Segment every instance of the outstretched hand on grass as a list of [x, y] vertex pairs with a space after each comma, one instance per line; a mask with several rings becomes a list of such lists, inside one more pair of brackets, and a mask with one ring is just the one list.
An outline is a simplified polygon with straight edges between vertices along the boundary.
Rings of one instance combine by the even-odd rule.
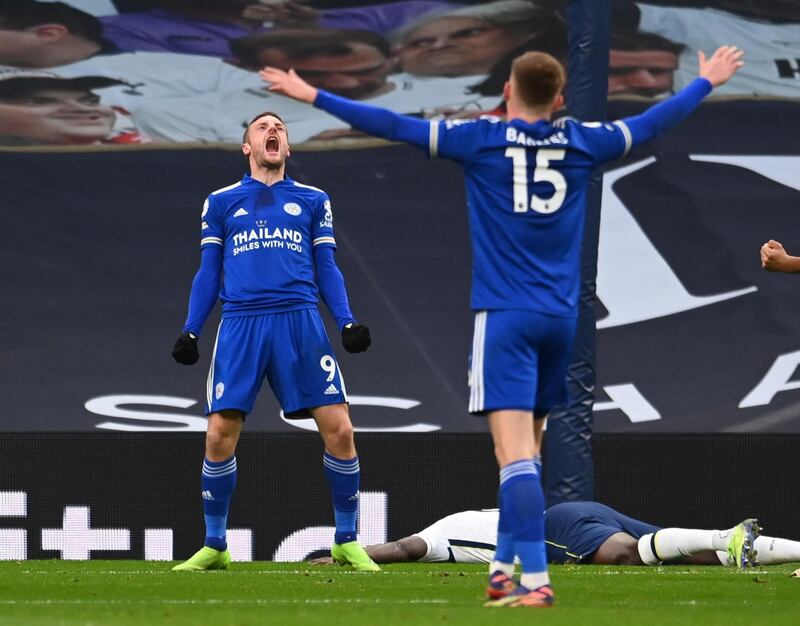
[[292, 68], [288, 72], [274, 67], [265, 67], [259, 72], [259, 76], [268, 84], [268, 90], [307, 103], [313, 103], [317, 96], [318, 90], [303, 79]]
[[741, 59], [743, 58], [744, 52], [735, 46], [721, 46], [715, 51], [711, 57], [707, 59], [704, 52], [698, 51], [699, 76], [710, 81], [713, 87], [717, 87], [727, 82], [744, 63]]

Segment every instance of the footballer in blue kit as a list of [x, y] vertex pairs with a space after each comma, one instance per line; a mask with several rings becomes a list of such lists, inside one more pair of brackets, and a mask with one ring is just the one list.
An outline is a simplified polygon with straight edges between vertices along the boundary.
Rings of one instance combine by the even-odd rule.
[[[741, 65], [741, 51], [726, 45], [708, 59], [700, 53], [700, 77], [680, 93], [635, 117], [608, 123], [583, 123], [567, 118], [551, 122], [552, 115], [563, 107], [564, 70], [558, 61], [546, 53], [528, 52], [515, 59], [503, 92], [508, 119], [486, 116], [478, 119], [431, 121], [401, 115], [338, 97], [309, 85], [293, 71], [266, 68], [259, 73], [273, 91], [307, 102], [370, 134], [419, 146], [432, 157], [448, 158], [460, 164], [465, 175], [473, 254], [471, 308], [476, 311], [471, 355], [469, 412], [487, 417], [500, 470], [498, 541], [487, 589], [490, 607], [550, 607], [555, 602], [547, 570], [544, 529], [544, 497], [534, 457], [538, 455], [546, 416], [553, 407], [566, 401], [566, 372], [574, 342], [580, 275], [579, 269], [587, 183], [595, 167], [624, 156], [635, 145], [648, 141], [683, 120], [715, 86], [725, 83]], [[521, 562], [520, 582], [513, 580], [515, 555]]]
[[228, 508], [236, 484], [237, 466], [235, 451], [246, 415], [250, 413], [265, 378], [288, 418], [312, 415], [324, 442], [323, 465], [332, 495], [336, 528], [331, 552], [338, 561], [363, 571], [379, 570], [356, 540], [360, 472], [347, 405], [346, 386], [316, 305], [321, 295], [341, 331], [343, 347], [349, 352], [364, 352], [371, 343], [368, 327], [359, 324], [351, 313], [343, 277], [334, 260], [335, 242], [331, 202], [325, 191], [293, 180], [284, 173], [289, 152], [288, 131], [278, 114], [266, 112], [255, 117], [244, 132], [242, 148], [252, 171], [239, 182], [210, 193], [201, 214], [201, 265], [192, 283], [186, 324], [171, 353], [176, 361], [190, 366], [199, 360], [198, 337], [218, 298], [222, 301], [222, 318], [218, 328], [206, 387], [207, 437], [201, 484], [206, 529], [205, 546], [188, 560], [172, 568], [180, 572], [227, 568], [231, 561], [226, 535]]
[[[201, 249], [218, 245], [223, 249], [224, 278], [221, 292], [222, 314], [207, 392], [207, 413], [236, 408], [247, 414], [251, 411], [262, 380], [266, 376], [285, 414], [291, 416], [312, 407], [346, 402], [345, 386], [317, 311], [318, 290], [315, 280], [315, 263], [312, 251], [335, 247], [330, 199], [322, 190], [300, 184], [287, 177], [269, 186], [247, 175], [241, 182], [211, 193], [203, 212]], [[353, 321], [344, 295], [330, 304], [340, 328]], [[261, 350], [251, 350], [254, 345], [262, 346]], [[194, 319], [186, 327], [195, 328]]]

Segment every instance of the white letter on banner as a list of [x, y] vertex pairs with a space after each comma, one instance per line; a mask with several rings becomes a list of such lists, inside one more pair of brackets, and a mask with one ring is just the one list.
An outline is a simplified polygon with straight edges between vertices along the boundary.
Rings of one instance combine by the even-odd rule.
[[711, 296], [693, 296], [686, 289], [614, 191], [613, 186], [617, 181], [653, 163], [653, 157], [607, 173], [603, 177], [603, 196], [598, 255], [597, 295], [607, 310], [609, 315], [597, 323], [597, 328], [607, 328], [662, 317], [716, 303], [756, 291], [755, 286]]
[[164, 406], [180, 408], [188, 408], [196, 404], [196, 400], [178, 397], [149, 395], [111, 395], [89, 399], [85, 404], [85, 408], [92, 413], [105, 416], [142, 421], [171, 423], [177, 426], [145, 426], [115, 422], [104, 422], [96, 424], [96, 428], [134, 432], [156, 432], [185, 431], [205, 432], [207, 428], [207, 419], [198, 417], [169, 413], [158, 413], [118, 408], [127, 404]]
[[147, 561], [169, 561], [173, 560], [173, 530], [170, 528], [146, 528], [144, 531], [144, 559]]
[[250, 529], [229, 529], [226, 534], [228, 546], [231, 556], [232, 561], [237, 562], [248, 562], [253, 561], [253, 531]]
[[46, 528], [41, 530], [41, 542], [42, 550], [55, 550], [61, 552], [61, 558], [65, 560], [89, 560], [91, 551], [100, 550], [123, 551], [130, 550], [130, 531], [125, 528], [91, 528], [90, 515], [90, 507], [68, 506], [64, 508], [62, 529], [52, 529]]
[[[420, 405], [419, 401], [409, 399], [381, 396], [370, 396], [348, 395], [348, 400], [351, 406], [373, 406], [408, 410]], [[421, 422], [411, 424], [383, 427], [354, 426], [355, 432], [429, 432], [440, 430], [442, 426]], [[300, 429], [314, 431], [318, 430], [315, 420], [311, 418], [301, 419], [287, 419], [282, 410], [279, 415], [285, 423]]]
[[[360, 531], [356, 539], [363, 545], [371, 545], [385, 543], [387, 539], [387, 494], [383, 492], [362, 492], [360, 495], [358, 527]], [[316, 526], [302, 529], [294, 532], [281, 542], [274, 555], [273, 560], [277, 562], [295, 562], [302, 561], [310, 554], [317, 551], [330, 549], [332, 537], [336, 529], [331, 526]]]
[[795, 351], [778, 357], [764, 377], [748, 395], [739, 403], [738, 408], [768, 405], [778, 392], [791, 390], [800, 388], [800, 381], [791, 381], [790, 379], [800, 364], [800, 351]]
[[593, 407], [594, 411], [612, 410], [616, 409], [620, 410], [634, 423], [658, 420], [662, 418], [657, 410], [649, 403], [633, 384], [622, 384], [618, 385], [611, 385], [603, 387], [606, 394], [611, 398], [611, 402], [596, 402]]
[[[0, 532], [0, 560], [25, 560], [27, 556], [27, 533], [25, 529], [19, 528], [2, 528]], [[27, 517], [27, 493], [19, 491], [0, 491], [0, 517]]]

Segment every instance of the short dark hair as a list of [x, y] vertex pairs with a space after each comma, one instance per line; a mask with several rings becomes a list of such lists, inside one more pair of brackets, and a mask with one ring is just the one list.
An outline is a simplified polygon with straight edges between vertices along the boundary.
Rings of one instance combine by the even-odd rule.
[[70, 6], [62, 2], [37, 2], [33, 0], [0, 0], [0, 28], [8, 30], [21, 30], [48, 23], [53, 23], [65, 26], [71, 34], [103, 45], [107, 44], [102, 35], [102, 24], [95, 16]]
[[610, 46], [611, 50], [632, 51], [652, 50], [667, 51], [677, 55], [681, 54], [687, 47], [683, 44], [673, 41], [655, 33], [640, 31], [634, 31], [627, 29], [614, 29], [611, 34]]
[[125, 84], [123, 81], [101, 76], [86, 76], [70, 78], [64, 78], [42, 72], [15, 72], [5, 76], [0, 75], [0, 99], [17, 99], [46, 89], [59, 89], [80, 92], [92, 93], [96, 89]]
[[550, 22], [549, 26], [541, 34], [533, 37], [511, 51], [498, 61], [487, 76], [480, 82], [469, 87], [469, 93], [474, 93], [484, 96], [498, 96], [502, 94], [504, 85], [510, 75], [513, 62], [524, 53], [531, 51], [547, 52], [563, 62], [566, 60], [567, 50], [567, 35], [565, 23], [558, 18]]
[[[286, 126], [285, 122], [283, 120], [277, 113], [270, 111], [266, 111], [259, 114], [252, 118], [245, 128], [243, 134], [242, 143], [247, 143], [248, 139], [248, 135], [250, 126], [257, 121], [263, 117], [270, 116], [274, 117]], [[287, 139], [288, 137], [288, 128], [287, 130]]]
[[347, 30], [277, 29], [234, 39], [230, 44], [230, 48], [235, 57], [246, 67], [261, 67], [260, 54], [267, 49], [277, 49], [294, 59], [304, 59], [320, 55], [343, 56], [351, 52], [353, 43], [361, 43], [375, 48], [388, 58], [390, 54], [390, 46], [386, 39], [379, 34], [371, 31], [354, 29]]

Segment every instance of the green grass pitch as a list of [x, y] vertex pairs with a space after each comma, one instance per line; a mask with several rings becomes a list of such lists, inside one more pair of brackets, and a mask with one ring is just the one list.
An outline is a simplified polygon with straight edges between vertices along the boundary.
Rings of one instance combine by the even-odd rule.
[[737, 624], [782, 625], [797, 623], [800, 610], [800, 579], [789, 576], [796, 566], [788, 565], [742, 571], [719, 567], [667, 567], [555, 566], [550, 568], [558, 603], [553, 609], [483, 609], [486, 567], [451, 564], [388, 564], [381, 573], [358, 573], [338, 567], [264, 562], [234, 564], [228, 572], [170, 573], [168, 563], [133, 561], [25, 561], [0, 563], [0, 623], [4, 626], [196, 624], [205, 626], [280, 625], [412, 626], [434, 624], [561, 624], [573, 626], [688, 624], [732, 626]]

